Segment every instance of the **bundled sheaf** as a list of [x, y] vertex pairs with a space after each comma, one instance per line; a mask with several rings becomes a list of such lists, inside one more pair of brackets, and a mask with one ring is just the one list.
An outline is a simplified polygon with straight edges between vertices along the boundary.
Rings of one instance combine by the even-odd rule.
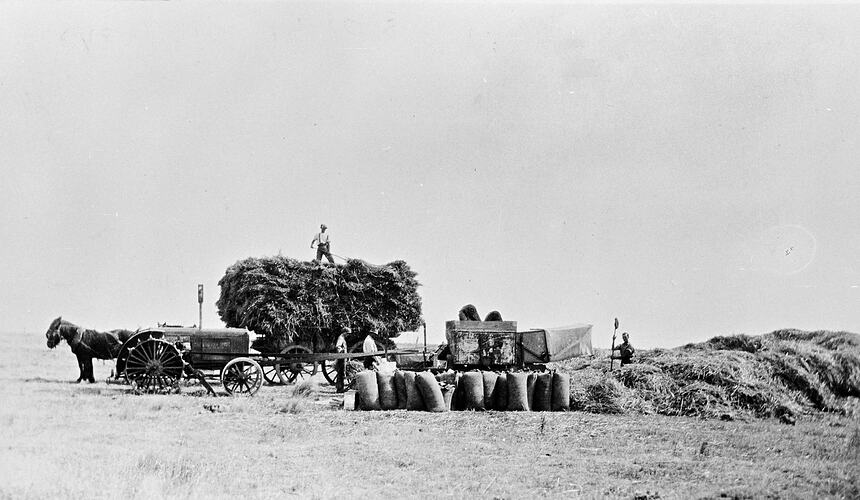
[[341, 327], [350, 327], [356, 336], [349, 341], [357, 340], [362, 333], [376, 327], [384, 338], [396, 337], [400, 332], [416, 330], [421, 324], [421, 300], [417, 290], [419, 284], [416, 275], [404, 261], [398, 260], [385, 265], [376, 266], [358, 259], [349, 259], [345, 265], [332, 266], [297, 260], [281, 256], [242, 259], [229, 267], [219, 282], [221, 294], [217, 304], [220, 317], [228, 327], [243, 327], [262, 335], [268, 345], [274, 348], [293, 342], [314, 343], [318, 349], [332, 347]]

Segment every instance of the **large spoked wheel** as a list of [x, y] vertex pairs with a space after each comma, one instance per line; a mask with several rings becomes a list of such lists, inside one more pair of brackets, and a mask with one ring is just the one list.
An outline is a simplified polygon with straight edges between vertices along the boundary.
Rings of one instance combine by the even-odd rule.
[[337, 371], [337, 360], [321, 360], [320, 363], [320, 368], [324, 377], [328, 383], [332, 385], [336, 385]]
[[124, 374], [126, 379], [136, 391], [147, 393], [164, 393], [175, 389], [184, 371], [184, 363], [180, 353], [174, 345], [161, 339], [150, 338], [140, 342], [135, 346], [129, 349], [125, 363]]
[[116, 358], [116, 368], [115, 373], [116, 379], [124, 375], [127, 361], [131, 350], [139, 345], [143, 342], [152, 339], [159, 339], [163, 338], [163, 332], [153, 331], [144, 331], [132, 335], [121, 347]]
[[[347, 390], [353, 388], [356, 374], [360, 371], [364, 369], [363, 362], [363, 358], [347, 358], [343, 360], [344, 364], [344, 389]], [[338, 360], [320, 360], [322, 374], [328, 383], [332, 385], [336, 385], [337, 373], [337, 364]], [[361, 353], [363, 344], [359, 341], [349, 349], [348, 353]]]
[[223, 388], [230, 394], [242, 394], [251, 396], [257, 392], [262, 385], [264, 378], [263, 370], [257, 362], [249, 358], [242, 357], [234, 359], [227, 363], [221, 373], [221, 380]]
[[[291, 383], [311, 377], [317, 373], [317, 366], [316, 362], [303, 362], [297, 361], [295, 362], [285, 362], [275, 365], [276, 369], [285, 381], [285, 383]], [[313, 354], [312, 350], [302, 345], [294, 344], [286, 347], [281, 353], [286, 355], [293, 354]]]
[[262, 358], [263, 363], [261, 364], [264, 380], [271, 385], [283, 385], [287, 383], [287, 377], [281, 370], [281, 366], [277, 363], [279, 358], [269, 357]]

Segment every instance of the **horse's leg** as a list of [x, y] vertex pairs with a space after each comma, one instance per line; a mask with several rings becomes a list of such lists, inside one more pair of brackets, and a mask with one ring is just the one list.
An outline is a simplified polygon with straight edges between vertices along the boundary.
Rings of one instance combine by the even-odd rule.
[[84, 378], [86, 374], [85, 371], [86, 370], [85, 361], [80, 355], [76, 355], [79, 371], [79, 376], [77, 380], [76, 379], [76, 383], [80, 383]]
[[94, 373], [93, 368], [93, 358], [86, 358], [86, 373], [85, 378], [91, 383], [95, 383]]

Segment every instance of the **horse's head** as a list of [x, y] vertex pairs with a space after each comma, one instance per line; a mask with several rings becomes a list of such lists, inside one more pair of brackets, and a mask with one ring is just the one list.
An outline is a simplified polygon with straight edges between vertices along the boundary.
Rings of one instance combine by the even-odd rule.
[[58, 317], [51, 323], [46, 333], [47, 345], [48, 348], [52, 349], [58, 345], [62, 339], [62, 337], [59, 330], [62, 323], [62, 318]]

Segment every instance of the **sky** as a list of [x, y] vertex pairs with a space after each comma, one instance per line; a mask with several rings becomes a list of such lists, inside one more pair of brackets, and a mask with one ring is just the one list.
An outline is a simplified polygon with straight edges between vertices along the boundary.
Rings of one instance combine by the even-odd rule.
[[609, 346], [616, 316], [636, 347], [671, 347], [720, 335], [764, 333], [783, 328], [860, 331], [860, 91], [860, 5], [719, 5], [355, 2], [188, 2], [0, 3], [0, 331], [42, 335], [55, 316], [100, 330], [198, 323], [197, 284], [204, 284], [203, 327], [222, 326], [215, 304], [226, 267], [242, 259], [276, 254], [311, 260], [310, 242], [322, 222], [328, 226], [334, 254], [379, 264], [404, 259], [418, 275], [429, 339], [438, 342], [461, 306], [472, 302], [482, 315], [494, 309], [523, 329], [590, 323], [595, 347]]

